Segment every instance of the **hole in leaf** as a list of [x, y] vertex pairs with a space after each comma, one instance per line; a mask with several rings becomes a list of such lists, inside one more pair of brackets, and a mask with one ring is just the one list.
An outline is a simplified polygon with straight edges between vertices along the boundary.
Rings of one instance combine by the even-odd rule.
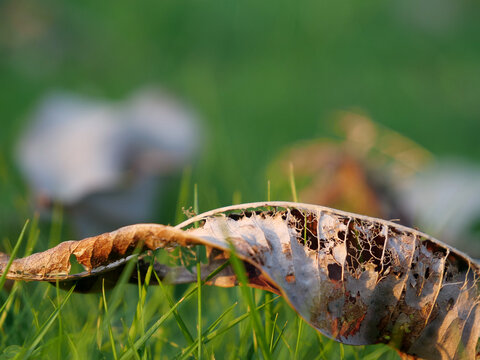
[[340, 281], [342, 277], [342, 269], [340, 265], [333, 263], [327, 266], [328, 271], [328, 275], [331, 280], [336, 281]]
[[85, 271], [84, 267], [78, 262], [76, 256], [73, 254], [71, 254], [69, 258], [69, 261], [71, 265], [70, 274], [76, 274]]

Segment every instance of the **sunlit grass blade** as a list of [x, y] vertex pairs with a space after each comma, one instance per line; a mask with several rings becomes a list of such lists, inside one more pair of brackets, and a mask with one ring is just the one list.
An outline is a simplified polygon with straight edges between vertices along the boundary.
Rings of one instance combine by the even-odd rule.
[[[15, 283], [10, 292], [9, 295], [4, 303], [0, 309], [0, 328], [1, 330], [6, 317], [6, 313], [8, 311], [12, 304], [19, 285], [18, 283]], [[4, 310], [8, 310], [7, 311], [4, 314]]]
[[292, 198], [294, 202], [298, 202], [298, 198], [297, 193], [295, 180], [293, 163], [290, 162], [289, 167], [289, 178], [292, 195]]
[[[250, 311], [246, 313], [229, 322], [226, 326], [211, 332], [205, 337], [205, 342], [207, 342], [211, 341], [216, 337], [222, 334], [250, 316], [251, 316], [251, 311]], [[256, 308], [257, 311], [261, 309], [266, 305], [262, 304]], [[278, 296], [271, 300], [274, 301], [280, 297]]]
[[47, 332], [53, 324], [61, 312], [61, 311], [69, 299], [74, 290], [75, 286], [73, 286], [68, 292], [63, 300], [60, 304], [50, 316], [47, 320], [39, 329], [30, 344], [24, 347], [24, 350], [17, 355], [14, 359], [26, 359], [30, 357], [37, 346], [43, 338]]
[[[201, 271], [200, 248], [201, 247], [197, 246], [196, 253], [196, 262], [197, 284], [197, 333], [198, 351], [197, 356], [199, 360], [202, 359], [202, 300]], [[199, 214], [198, 193], [198, 187], [196, 183], [194, 186], [194, 210], [195, 214]], [[198, 227], [198, 223], [195, 223], [195, 227]]]
[[[181, 331], [188, 343], [188, 344], [192, 344], [194, 341], [193, 337], [187, 327], [185, 323], [177, 310], [176, 309], [173, 313], [173, 314], [178, 325]], [[159, 278], [157, 273], [155, 272], [154, 271], [154, 275], [165, 297], [166, 298], [170, 308], [174, 307], [174, 302], [170, 295], [165, 288], [162, 282]]]
[[25, 232], [29, 222], [29, 220], [27, 220], [24, 225], [20, 234], [18, 238], [15, 246], [11, 254], [3, 273], [0, 278], [0, 291], [2, 290], [5, 283], [7, 274], [12, 263], [15, 258], [24, 237]]
[[[229, 330], [241, 322], [246, 319], [251, 315], [251, 311], [248, 312], [227, 323], [226, 325], [219, 329], [213, 330], [228, 313], [232, 309], [236, 306], [236, 302], [220, 316], [205, 332], [203, 336], [203, 340], [205, 344], [211, 341]], [[175, 359], [185, 359], [194, 351], [198, 344], [195, 342], [183, 351], [176, 356]], [[259, 310], [266, 306], [265, 302], [256, 308], [256, 310]], [[272, 302], [276, 300], [280, 296], [278, 296], [271, 300]]]
[[[274, 332], [274, 328], [275, 326], [272, 322], [272, 307], [271, 305], [272, 293], [268, 292], [265, 292], [264, 300], [265, 304], [266, 304], [264, 313], [265, 319], [265, 336], [268, 340], [273, 338], [272, 336]], [[271, 347], [271, 341], [270, 343], [270, 349]], [[276, 322], [276, 317], [275, 320]]]
[[[238, 303], [235, 303], [228, 308], [203, 332], [202, 337], [203, 338], [217, 327], [226, 315], [230, 313], [235, 307]], [[188, 347], [180, 354], [176, 355], [182, 359], [186, 359], [195, 351], [193, 350], [198, 349], [198, 345], [199, 343], [198, 339]]]
[[[190, 296], [197, 291], [198, 284], [194, 284], [196, 285], [189, 291], [176, 303], [158, 320], [146, 331], [144, 335], [135, 342], [133, 347], [129, 348], [125, 353], [123, 353], [120, 359], [126, 359], [131, 357], [135, 351], [143, 345], [158, 329], [163, 323], [177, 308], [182, 302]], [[208, 281], [215, 276], [227, 266], [228, 266], [228, 261], [220, 266], [215, 270], [203, 281], [202, 281], [200, 286], [202, 286]]]
[[318, 332], [317, 333], [317, 337], [321, 351], [319, 353], [319, 358], [327, 360], [328, 358], [327, 354], [330, 352], [332, 347], [335, 343], [336, 342], [332, 339], [328, 339], [326, 345], [324, 339], [327, 339]]
[[[266, 304], [264, 313], [265, 321], [265, 335], [267, 339], [271, 339], [269, 348], [272, 349], [272, 344], [275, 325], [272, 325], [272, 307], [270, 301], [272, 298], [272, 293], [271, 293], [267, 291], [265, 294], [264, 299]], [[269, 179], [267, 182], [267, 201], [271, 201], [271, 183]], [[277, 316], [274, 320], [276, 321]]]
[[271, 331], [270, 337], [270, 341], [269, 346], [270, 352], [273, 352], [273, 347], [275, 331], [275, 327], [278, 319], [278, 312], [275, 317]]
[[[57, 355], [59, 359], [62, 358], [62, 354], [63, 334], [64, 334], [62, 316], [60, 312], [57, 318], [58, 318], [58, 329], [57, 350]], [[57, 307], [59, 307], [61, 302], [60, 299], [61, 299], [60, 292], [59, 282], [57, 280], [55, 284], [56, 290]]]
[[133, 356], [138, 349], [146, 343], [150, 338], [159, 328], [165, 321], [186, 298], [186, 296], [184, 296], [168, 311], [163, 315], [146, 331], [144, 335], [139, 338], [128, 350], [124, 352], [120, 358], [120, 360], [129, 359]]
[[273, 344], [271, 348], [271, 352], [273, 353], [277, 347], [278, 344], [280, 339], [283, 339], [284, 333], [286, 329], [288, 322], [287, 320], [284, 324], [284, 325], [280, 331], [278, 336], [274, 343]]
[[77, 346], [72, 340], [71, 338], [67, 333], [66, 337], [69, 346], [71, 357], [71, 358], [76, 360], [81, 358], [80, 357], [79, 354], [77, 350]]
[[117, 360], [117, 355], [116, 348], [111, 325], [108, 314], [108, 306], [105, 293], [104, 279], [102, 279], [102, 294], [103, 304], [106, 316], [104, 317], [107, 318], [103, 321], [108, 321], [107, 325], [113, 356], [115, 360]]
[[230, 243], [230, 249], [231, 253], [230, 262], [231, 263], [238, 280], [239, 280], [242, 296], [250, 308], [250, 312], [252, 321], [252, 325], [259, 343], [260, 348], [265, 359], [270, 359], [270, 354], [265, 335], [265, 332], [262, 326], [260, 315], [255, 305], [254, 300], [249, 288], [247, 286], [247, 278], [243, 264], [237, 256], [234, 246]]
[[[37, 213], [31, 222], [27, 238], [26, 247], [25, 251], [23, 256], [25, 257], [30, 255], [33, 251], [34, 246], [38, 239], [39, 235], [38, 222], [39, 217]], [[19, 281], [15, 283], [10, 291], [9, 295], [4, 303], [0, 309], [0, 329], [2, 329], [8, 312], [13, 303], [13, 301], [20, 285]], [[11, 255], [12, 262], [16, 255], [16, 251], [12, 252], [12, 257]], [[1, 286], [0, 289], [1, 292]]]
[[[205, 283], [212, 279], [214, 277], [218, 274], [229, 265], [229, 262], [227, 261], [218, 267], [213, 271], [201, 282], [201, 286], [205, 285]], [[197, 291], [198, 284], [196, 284], [182, 297], [186, 298], [188, 297]]]
[[120, 304], [123, 296], [125, 285], [127, 284], [135, 266], [136, 266], [137, 257], [141, 249], [137, 247], [132, 255], [132, 258], [128, 261], [121, 274], [119, 279], [116, 284], [109, 301], [110, 303], [110, 309], [104, 320], [104, 325], [110, 323], [113, 315]]
[[224, 318], [227, 315], [238, 305], [238, 302], [236, 302], [230, 306], [207, 328], [202, 336], [205, 336], [215, 329], [220, 323]]
[[303, 327], [303, 319], [299, 316], [297, 316], [297, 325], [298, 323], [297, 330], [297, 338], [295, 348], [295, 359], [298, 359], [298, 353], [301, 346], [300, 342], [302, 337]]
[[150, 281], [153, 270], [153, 263], [151, 261], [144, 278], [144, 282], [142, 285], [142, 277], [137, 261], [137, 278], [138, 300], [135, 315], [131, 326], [129, 332], [129, 338], [135, 338], [139, 327], [142, 334], [143, 335], [145, 331], [144, 316], [144, 306], [146, 299], [147, 291]]
[[133, 358], [136, 360], [141, 360], [140, 355], [139, 356], [138, 351], [141, 346], [139, 347], [135, 347], [135, 345], [131, 337], [129, 336], [127, 336], [127, 338], [129, 345], [130, 349], [133, 349]]
[[237, 190], [233, 192], [232, 199], [232, 205], [237, 204], [241, 204], [242, 202], [242, 193], [239, 191]]

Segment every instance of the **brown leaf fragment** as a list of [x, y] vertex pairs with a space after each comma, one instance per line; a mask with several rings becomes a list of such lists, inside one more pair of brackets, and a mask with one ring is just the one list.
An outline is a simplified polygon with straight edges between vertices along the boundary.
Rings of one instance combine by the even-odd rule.
[[[157, 249], [168, 246], [187, 246], [191, 240], [186, 233], [168, 226], [153, 224], [138, 224], [124, 227], [116, 231], [78, 241], [66, 241], [61, 243], [54, 248], [19, 259], [13, 261], [6, 278], [17, 280], [43, 280], [47, 281], [58, 280], [65, 280], [79, 276], [71, 273], [70, 255], [74, 255], [78, 263], [84, 267], [86, 271], [85, 276], [94, 273], [105, 272], [117, 264], [125, 261], [133, 254], [135, 249], [139, 247], [140, 252]], [[3, 260], [0, 265], [1, 272], [7, 264]]]

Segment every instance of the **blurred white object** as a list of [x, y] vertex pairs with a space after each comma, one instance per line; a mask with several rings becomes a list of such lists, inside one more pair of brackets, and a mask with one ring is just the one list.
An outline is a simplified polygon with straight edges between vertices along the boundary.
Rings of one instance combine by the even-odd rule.
[[480, 240], [477, 228], [480, 224], [480, 167], [453, 159], [452, 160], [439, 162], [407, 179], [400, 188], [405, 207], [411, 214], [416, 223], [420, 226], [421, 230], [437, 237], [474, 257], [480, 257]]
[[200, 145], [200, 128], [197, 118], [183, 105], [159, 91], [147, 90], [136, 93], [123, 103], [108, 103], [63, 93], [51, 94], [42, 101], [32, 117], [31, 125], [21, 137], [18, 148], [18, 163], [37, 197], [64, 204], [83, 235], [91, 235], [130, 223], [151, 221], [156, 190], [165, 178], [179, 172], [190, 161]]

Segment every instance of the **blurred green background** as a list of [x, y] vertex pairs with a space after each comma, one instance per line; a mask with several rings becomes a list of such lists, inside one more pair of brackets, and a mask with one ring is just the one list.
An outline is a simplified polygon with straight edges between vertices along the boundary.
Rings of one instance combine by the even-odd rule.
[[0, 124], [1, 228], [18, 231], [23, 219], [19, 214], [29, 217], [22, 181], [12, 159], [12, 148], [30, 112], [42, 95], [51, 90], [67, 90], [102, 99], [122, 99], [141, 86], [153, 84], [161, 86], [193, 106], [204, 122], [206, 137], [205, 151], [196, 165], [192, 179], [199, 184], [201, 210], [231, 203], [233, 192], [241, 193], [241, 201], [256, 201], [267, 197], [265, 167], [282, 148], [295, 141], [330, 135], [327, 123], [332, 113], [338, 110], [361, 109], [375, 120], [413, 139], [435, 154], [453, 154], [478, 161], [480, 154], [478, 139], [480, 128], [480, 36], [479, 1], [467, 0], [344, 1], [340, 2], [312, 1], [101, 1], [64, 2], [56, 1], [2, 0], [0, 4]]
[[[416, 141], [434, 154], [463, 157], [477, 163], [480, 159], [480, 2], [473, 0], [328, 1], [234, 1], [230, 0], [212, 1], [116, 1], [0, 0], [0, 237], [2, 244], [14, 242], [25, 220], [32, 217], [28, 191], [14, 161], [14, 145], [38, 101], [50, 90], [65, 90], [100, 99], [122, 100], [144, 85], [159, 85], [192, 106], [203, 120], [206, 135], [204, 149], [193, 169], [192, 182], [198, 183], [200, 211], [232, 203], [234, 194], [244, 202], [264, 200], [267, 192], [266, 167], [285, 147], [300, 140], [335, 136], [330, 127], [332, 114], [339, 110], [359, 109], [376, 121]], [[207, 288], [205, 298], [210, 309], [221, 310], [230, 304], [230, 298], [217, 296], [220, 292], [234, 296], [236, 290], [218, 290]], [[173, 184], [158, 222], [174, 222], [179, 184]], [[44, 225], [38, 249], [45, 249], [50, 223]], [[65, 230], [60, 238], [53, 223], [50, 238], [68, 240]], [[18, 339], [9, 340], [12, 344], [22, 343], [23, 337], [12, 332]], [[94, 296], [86, 298], [94, 306], [98, 301]], [[16, 328], [29, 328], [30, 321]], [[36, 286], [37, 293], [46, 287]]]

